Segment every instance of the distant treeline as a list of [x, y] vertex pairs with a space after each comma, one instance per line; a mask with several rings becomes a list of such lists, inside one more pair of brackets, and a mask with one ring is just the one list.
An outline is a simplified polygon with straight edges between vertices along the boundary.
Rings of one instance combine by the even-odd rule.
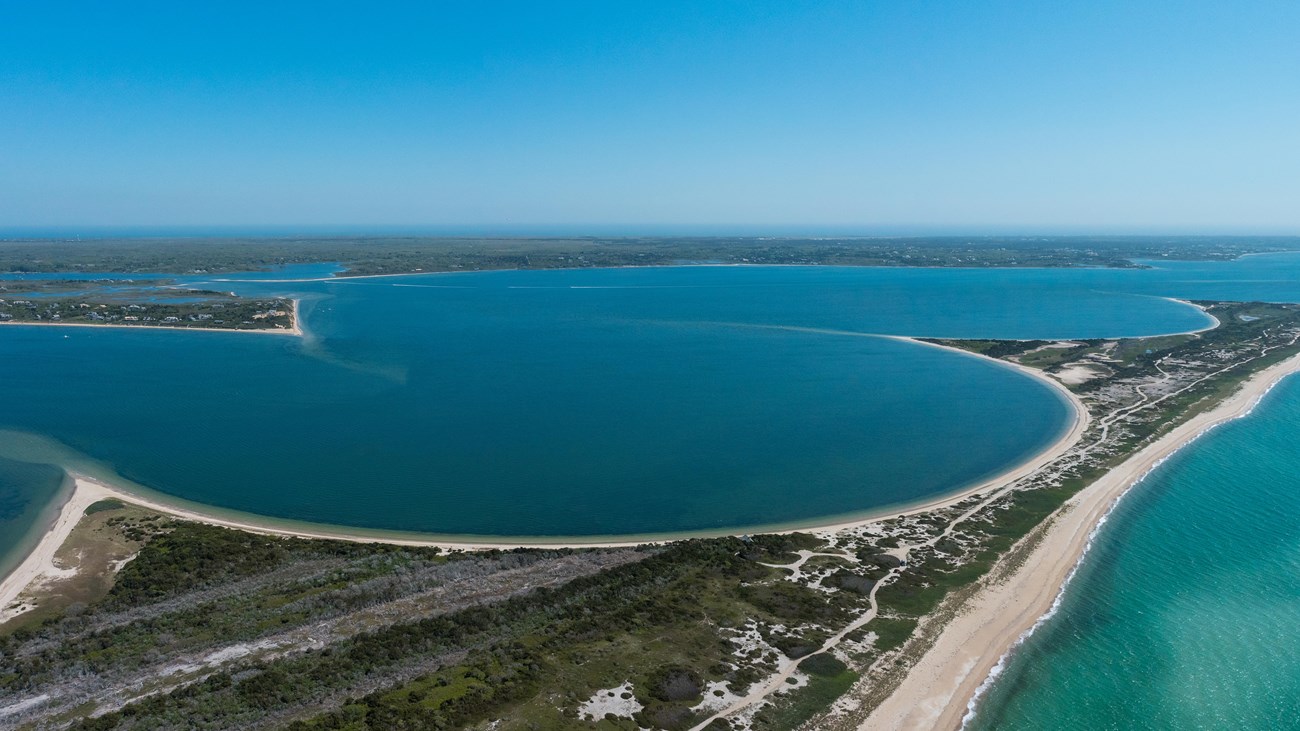
[[176, 273], [244, 271], [297, 263], [339, 262], [346, 267], [345, 275], [500, 269], [541, 269], [662, 265], [680, 263], [984, 267], [1134, 267], [1133, 259], [1228, 259], [1252, 252], [1300, 250], [1300, 237], [946, 237], [872, 238], [836, 237], [804, 238], [743, 237], [513, 238], [361, 237], [315, 238], [187, 238], [0, 241], [0, 272], [143, 272]]

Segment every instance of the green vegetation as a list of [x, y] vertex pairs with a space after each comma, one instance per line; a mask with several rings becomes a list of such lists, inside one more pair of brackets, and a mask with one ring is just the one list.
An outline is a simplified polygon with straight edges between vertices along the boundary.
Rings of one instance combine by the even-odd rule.
[[[826, 594], [790, 582], [745, 556], [775, 557], [821, 542], [806, 535], [687, 541], [660, 550], [520, 551], [446, 555], [430, 549], [267, 537], [198, 524], [169, 522], [158, 526], [104, 598], [0, 639], [0, 702], [38, 691], [73, 699], [87, 671], [108, 683], [164, 691], [74, 726], [78, 729], [161, 728], [183, 718], [191, 727], [398, 728], [458, 728], [496, 717], [507, 722], [502, 728], [572, 728], [587, 725], [577, 716], [581, 700], [600, 690], [631, 680], [643, 726], [683, 729], [698, 721], [705, 684], [721, 681], [738, 694], [772, 668], [777, 656], [768, 649], [739, 662], [724, 629], [735, 635], [755, 619], [765, 627], [844, 623], [864, 599], [853, 593]], [[820, 640], [811, 635], [789, 636], [764, 628], [765, 639], [791, 653], [809, 654]], [[262, 648], [230, 662], [206, 667], [200, 659], [223, 647]], [[92, 516], [126, 530], [127, 524], [106, 507]], [[554, 583], [538, 584], [538, 578], [555, 567], [564, 567]], [[510, 583], [493, 587], [488, 579], [510, 573]], [[161, 666], [190, 668], [178, 674], [159, 675]], [[85, 710], [68, 707], [60, 717], [71, 720]], [[823, 695], [830, 681], [816, 682]]]
[[[1064, 501], [1137, 449], [1234, 390], [1247, 375], [1300, 351], [1300, 308], [1290, 305], [1202, 303], [1224, 326], [1204, 333], [1147, 339], [1046, 342], [938, 341], [1059, 372], [1086, 364], [1102, 375], [1070, 385], [1094, 414], [1080, 447], [1097, 447], [1003, 490], [969, 497], [955, 505], [825, 537], [798, 534], [683, 541], [659, 548], [456, 553], [378, 545], [276, 538], [160, 519], [110, 501], [97, 502], [87, 518], [138, 555], [119, 572], [112, 586], [23, 622], [0, 641], [0, 707], [40, 696], [51, 699], [27, 712], [47, 726], [92, 729], [218, 728], [367, 729], [530, 729], [685, 729], [797, 662], [793, 680], [751, 715], [754, 731], [813, 725], [851, 687], [892, 682], [980, 578], [1007, 567]], [[874, 599], [880, 614], [860, 625], [855, 621]], [[832, 647], [827, 641], [847, 628], [847, 639]], [[622, 711], [605, 716], [611, 697]]]
[[104, 511], [119, 510], [126, 508], [126, 504], [118, 500], [110, 498], [98, 501], [88, 506], [83, 514], [88, 515]]
[[141, 297], [130, 298], [119, 295], [109, 298], [92, 291], [86, 295], [66, 298], [0, 299], [0, 322], [20, 322], [54, 324], [85, 324], [243, 330], [290, 329], [294, 326], [292, 302], [284, 299], [250, 300], [213, 292], [187, 292], [201, 300], [190, 302], [157, 302]]
[[[1195, 334], [1136, 339], [1071, 341], [1058, 348], [1040, 341], [937, 340], [933, 342], [1000, 357], [1053, 371], [1067, 365], [1090, 363], [1106, 375], [1071, 386], [1091, 400], [1117, 408], [1119, 394], [1134, 393], [1133, 386], [1119, 387], [1118, 383], [1145, 384], [1152, 394], [1137, 390], [1142, 399], [1129, 406], [1136, 409], [1150, 402], [1145, 417], [1128, 419], [1113, 429], [1111, 454], [1080, 462], [1054, 480], [1013, 491], [990, 506], [988, 518], [964, 526], [958, 541], [954, 536], [937, 541], [933, 550], [921, 551], [897, 579], [882, 587], [876, 596], [883, 616], [867, 626], [878, 635], [876, 647], [885, 651], [902, 646], [915, 631], [921, 619], [932, 613], [953, 591], [967, 586], [988, 573], [1011, 548], [1039, 526], [1073, 495], [1156, 437], [1231, 394], [1248, 375], [1300, 352], [1293, 336], [1300, 331], [1300, 306], [1281, 304], [1197, 302], [1223, 323], [1219, 328]], [[1181, 387], [1159, 386], [1173, 378], [1166, 372], [1176, 364], [1201, 377]]]
[[807, 675], [807, 685], [789, 692], [755, 715], [754, 726], [761, 731], [792, 731], [824, 710], [853, 686], [860, 676], [844, 663], [828, 653], [820, 653], [804, 659], [799, 665], [799, 669]]
[[876, 633], [875, 647], [881, 651], [886, 652], [897, 648], [903, 645], [915, 630], [918, 624], [918, 620], [914, 618], [881, 617], [870, 624], [871, 631]]
[[35, 592], [20, 602], [33, 607], [1, 627], [0, 632], [27, 631], [48, 621], [53, 621], [67, 613], [78, 616], [89, 605], [102, 601], [113, 585], [115, 564], [128, 559], [138, 551], [144, 543], [164, 529], [168, 522], [153, 513], [108, 498], [89, 505], [77, 527], [55, 556], [56, 564], [63, 568], [77, 568], [75, 577], [60, 582], [38, 585]]

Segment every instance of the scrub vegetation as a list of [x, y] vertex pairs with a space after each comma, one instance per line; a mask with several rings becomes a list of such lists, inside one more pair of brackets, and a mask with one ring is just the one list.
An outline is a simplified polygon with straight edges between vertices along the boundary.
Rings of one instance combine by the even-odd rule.
[[[453, 552], [387, 545], [272, 537], [166, 518], [113, 500], [93, 504], [64, 548], [66, 563], [86, 568], [46, 584], [26, 599], [35, 606], [0, 626], [0, 727], [44, 729], [428, 729], [559, 730], [854, 728], [885, 697], [977, 588], [1013, 567], [1063, 502], [1143, 446], [1232, 393], [1248, 375], [1300, 352], [1300, 308], [1279, 304], [1203, 302], [1222, 326], [1196, 334], [1125, 340], [1027, 341], [957, 340], [934, 341], [1043, 370], [1079, 396], [1092, 418], [1078, 443], [1032, 474], [930, 511], [837, 530], [692, 540], [635, 548]], [[503, 240], [492, 246], [395, 240], [351, 258], [352, 272], [425, 268], [529, 266], [611, 265], [623, 256], [643, 256], [641, 263], [743, 257], [808, 256], [780, 263], [865, 263], [833, 260], [827, 251], [860, 258], [894, 245], [892, 264], [922, 251], [930, 240], [732, 242], [710, 239], [660, 248], [659, 240]], [[169, 270], [196, 265], [198, 253], [121, 243], [96, 263], [83, 261], [71, 242], [31, 266]], [[1055, 265], [1110, 264], [1120, 248], [1153, 252], [1159, 240], [1091, 240]], [[258, 264], [337, 259], [346, 242], [282, 242]], [[985, 265], [1029, 262], [1011, 240], [981, 241]], [[247, 268], [255, 242], [228, 242], [230, 259], [212, 255], [206, 269]], [[1051, 245], [1024, 241], [1022, 250], [1057, 257]], [[945, 265], [961, 265], [963, 246], [948, 246]], [[33, 244], [9, 242], [0, 247], [1, 257]], [[1199, 256], [1241, 254], [1217, 244]]]
[[[1032, 475], [939, 509], [837, 531], [690, 540], [636, 549], [530, 550], [446, 553], [433, 549], [270, 537], [154, 516], [112, 501], [94, 505], [69, 542], [94, 555], [97, 545], [139, 552], [120, 568], [84, 585], [75, 604], [52, 602], [5, 625], [0, 647], [0, 723], [29, 728], [126, 729], [200, 728], [385, 729], [738, 729], [853, 728], [884, 697], [983, 580], [1013, 566], [1045, 521], [1074, 493], [1174, 425], [1218, 401], [1251, 373], [1300, 351], [1300, 309], [1289, 305], [1200, 303], [1224, 325], [1192, 336], [1060, 342], [943, 341], [947, 344], [1063, 372], [1084, 364], [1099, 374], [1071, 385], [1094, 416], [1080, 443]], [[47, 596], [72, 596], [55, 584]]]
[[[63, 324], [167, 327], [180, 329], [289, 330], [295, 325], [293, 303], [286, 299], [249, 299], [218, 292], [187, 290], [154, 290], [134, 296], [108, 293], [93, 289], [87, 295], [73, 297], [0, 297], [0, 323]], [[166, 301], [180, 298], [187, 301]]]

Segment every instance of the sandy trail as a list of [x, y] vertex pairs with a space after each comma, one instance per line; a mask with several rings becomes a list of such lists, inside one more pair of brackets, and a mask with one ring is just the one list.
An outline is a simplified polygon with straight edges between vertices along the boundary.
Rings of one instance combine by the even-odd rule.
[[953, 621], [945, 627], [935, 644], [911, 670], [898, 689], [867, 717], [860, 729], [875, 731], [890, 729], [959, 729], [983, 686], [1014, 645], [1050, 611], [1090, 543], [1091, 537], [1113, 505], [1125, 492], [1176, 451], [1219, 424], [1246, 415], [1277, 382], [1300, 369], [1300, 356], [1295, 356], [1251, 376], [1236, 393], [1211, 410], [1192, 418], [1146, 447], [1071, 498], [1048, 526], [1042, 540], [1018, 569], [1003, 582], [983, 588]]

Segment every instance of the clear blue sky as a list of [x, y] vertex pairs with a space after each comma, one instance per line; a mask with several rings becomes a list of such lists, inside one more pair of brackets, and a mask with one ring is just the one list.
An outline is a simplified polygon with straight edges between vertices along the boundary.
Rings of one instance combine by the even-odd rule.
[[311, 2], [13, 2], [0, 8], [0, 226], [350, 225], [511, 227], [532, 223], [609, 230], [628, 224], [846, 227], [863, 230], [1300, 232], [1300, 2], [655, 2], [403, 4]]

